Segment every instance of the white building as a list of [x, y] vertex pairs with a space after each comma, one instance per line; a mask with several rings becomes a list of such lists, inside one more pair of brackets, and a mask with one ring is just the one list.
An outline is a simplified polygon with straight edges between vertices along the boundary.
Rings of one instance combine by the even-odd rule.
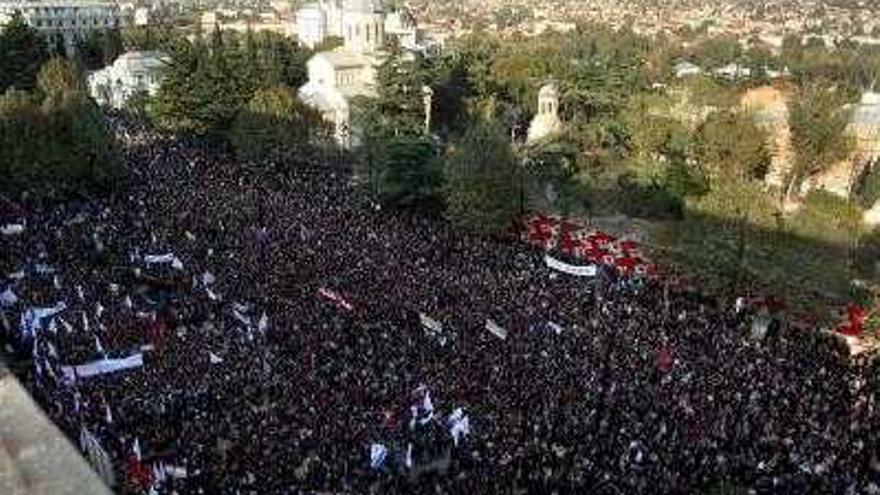
[[117, 28], [123, 25], [123, 17], [118, 6], [115, 2], [99, 0], [0, 0], [0, 26], [7, 23], [15, 12], [19, 11], [26, 22], [46, 37], [50, 51], [60, 46], [69, 55], [73, 54], [77, 40], [86, 37], [91, 31]]
[[343, 37], [343, 13], [345, 9], [343, 0], [318, 0], [318, 2], [309, 3], [300, 8], [296, 14], [297, 35], [300, 43], [312, 49], [329, 37]]
[[353, 134], [350, 115], [350, 99], [357, 96], [376, 96], [375, 83], [377, 69], [386, 56], [383, 50], [385, 42], [385, 13], [380, 2], [373, 0], [345, 0], [340, 18], [344, 45], [336, 50], [316, 53], [307, 63], [308, 82], [299, 89], [299, 96], [302, 101], [319, 110], [327, 121], [333, 123], [337, 142], [344, 147], [351, 147]]
[[[356, 38], [361, 35], [367, 43], [371, 37], [382, 36], [379, 42], [383, 45], [385, 36], [392, 36], [398, 39], [402, 47], [419, 49], [420, 36], [415, 17], [406, 8], [388, 13], [380, 0], [320, 0], [307, 4], [296, 11], [296, 33], [300, 43], [312, 49], [330, 37], [347, 38]], [[383, 30], [379, 30], [375, 27], [362, 33], [347, 33], [349, 22], [346, 18], [352, 15], [360, 16], [366, 13], [381, 14], [381, 22], [384, 23]]]
[[422, 37], [415, 18], [413, 14], [407, 9], [398, 9], [397, 11], [388, 13], [385, 20], [385, 31], [386, 37], [392, 37], [397, 39], [401, 47], [411, 50], [420, 50], [422, 43]]
[[540, 89], [538, 97], [538, 110], [529, 127], [527, 141], [531, 143], [557, 134], [562, 131], [562, 123], [558, 116], [559, 104], [559, 91], [555, 83], [550, 83], [545, 85]]
[[121, 109], [131, 97], [140, 92], [145, 92], [152, 97], [158, 91], [161, 80], [161, 71], [167, 63], [167, 56], [159, 52], [127, 52], [116, 59], [113, 64], [88, 75], [88, 85], [90, 94], [99, 104]]

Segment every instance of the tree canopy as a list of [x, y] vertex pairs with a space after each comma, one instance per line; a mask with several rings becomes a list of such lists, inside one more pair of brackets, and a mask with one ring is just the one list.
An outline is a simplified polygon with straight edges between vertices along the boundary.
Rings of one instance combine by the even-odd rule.
[[496, 122], [478, 122], [468, 130], [446, 160], [444, 171], [445, 184], [444, 188], [448, 214], [453, 223], [466, 230], [485, 233], [497, 233], [511, 227], [520, 210], [522, 195], [521, 170], [516, 161], [506, 134]]
[[31, 91], [37, 86], [37, 75], [42, 65], [49, 57], [45, 39], [34, 29], [27, 25], [20, 13], [16, 12], [5, 26], [0, 31], [0, 94], [10, 88], [26, 91]]

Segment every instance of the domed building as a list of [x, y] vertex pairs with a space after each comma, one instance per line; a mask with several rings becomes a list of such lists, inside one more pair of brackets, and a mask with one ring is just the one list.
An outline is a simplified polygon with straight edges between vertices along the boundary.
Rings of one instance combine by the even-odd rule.
[[560, 133], [563, 127], [558, 115], [560, 94], [556, 83], [552, 82], [545, 85], [539, 90], [538, 99], [538, 110], [529, 127], [527, 141], [531, 143], [551, 136]]
[[[327, 121], [333, 123], [337, 142], [345, 148], [352, 146], [352, 129], [350, 115], [350, 99], [357, 96], [375, 96], [375, 85], [376, 71], [386, 56], [383, 50], [385, 42], [385, 12], [381, 0], [346, 0], [332, 4], [340, 8], [338, 27], [344, 41], [343, 46], [335, 50], [316, 53], [307, 63], [308, 82], [299, 89], [299, 97], [307, 104], [319, 110]], [[331, 25], [335, 25], [335, 10], [327, 12], [325, 17]], [[328, 29], [327, 33], [332, 33], [334, 29]]]

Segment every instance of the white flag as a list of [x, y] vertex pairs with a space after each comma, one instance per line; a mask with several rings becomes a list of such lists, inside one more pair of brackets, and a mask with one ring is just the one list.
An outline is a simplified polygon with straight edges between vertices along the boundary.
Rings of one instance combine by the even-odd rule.
[[132, 449], [134, 455], [138, 462], [141, 462], [142, 458], [140, 445], [139, 440], [136, 436]]
[[209, 358], [210, 364], [219, 364], [223, 362], [223, 359], [216, 355], [212, 352], [209, 351]]
[[0, 234], [7, 236], [11, 236], [21, 234], [24, 230], [24, 225], [20, 224], [4, 224], [0, 229]]
[[61, 323], [62, 326], [68, 334], [72, 333], [73, 331], [73, 327], [62, 318], [58, 316], [58, 319]]
[[105, 355], [105, 350], [97, 334], [95, 334], [94, 337], [96, 351], [98, 354]]
[[412, 455], [412, 453], [413, 447], [411, 443], [408, 443], [408, 445], [405, 460], [405, 466], [409, 469], [411, 469], [413, 464]]
[[456, 408], [448, 418], [447, 423], [449, 427], [449, 431], [454, 440], [454, 444], [457, 446], [461, 438], [462, 438], [470, 433], [469, 422], [469, 417], [464, 412], [462, 408]]
[[96, 311], [95, 309], [96, 318], [101, 318], [102, 315], [105, 309], [99, 302], [97, 303], [96, 304]]
[[375, 443], [371, 445], [370, 453], [371, 459], [371, 468], [376, 469], [380, 469], [384, 464], [387, 454], [387, 449], [384, 445]]
[[562, 334], [564, 329], [562, 326], [554, 322], [550, 321], [548, 321], [548, 326], [558, 335]]
[[265, 333], [269, 326], [269, 323], [267, 313], [264, 311], [258, 322], [258, 329], [261, 333]]
[[15, 304], [19, 299], [16, 294], [12, 291], [11, 287], [7, 287], [0, 295], [0, 307], [9, 307]]
[[127, 294], [123, 302], [126, 307], [130, 309], [134, 308], [133, 307], [133, 303], [130, 297]]
[[217, 301], [221, 298], [216, 294], [209, 288], [207, 288], [206, 291], [209, 298], [213, 301]]
[[105, 404], [105, 420], [107, 424], [113, 424], [113, 418], [111, 410], [109, 404]]
[[421, 409], [421, 413], [423, 416], [419, 422], [423, 425], [429, 422], [433, 419], [434, 415], [434, 407], [430, 395], [430, 391], [426, 389]]
[[501, 339], [506, 341], [507, 335], [507, 330], [501, 327], [491, 319], [486, 320], [485, 328], [491, 333]]
[[53, 285], [56, 290], [61, 290], [62, 286], [61, 287], [60, 281], [57, 275], [56, 275], [54, 276], [53, 277]]

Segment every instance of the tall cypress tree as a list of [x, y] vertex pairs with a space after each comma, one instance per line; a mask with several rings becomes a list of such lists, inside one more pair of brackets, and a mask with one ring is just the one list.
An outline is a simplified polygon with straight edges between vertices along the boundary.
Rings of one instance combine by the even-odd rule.
[[41, 66], [49, 58], [45, 40], [37, 31], [26, 24], [20, 13], [16, 12], [10, 21], [0, 33], [0, 93], [4, 92], [10, 87], [31, 92], [36, 86], [36, 78]]

